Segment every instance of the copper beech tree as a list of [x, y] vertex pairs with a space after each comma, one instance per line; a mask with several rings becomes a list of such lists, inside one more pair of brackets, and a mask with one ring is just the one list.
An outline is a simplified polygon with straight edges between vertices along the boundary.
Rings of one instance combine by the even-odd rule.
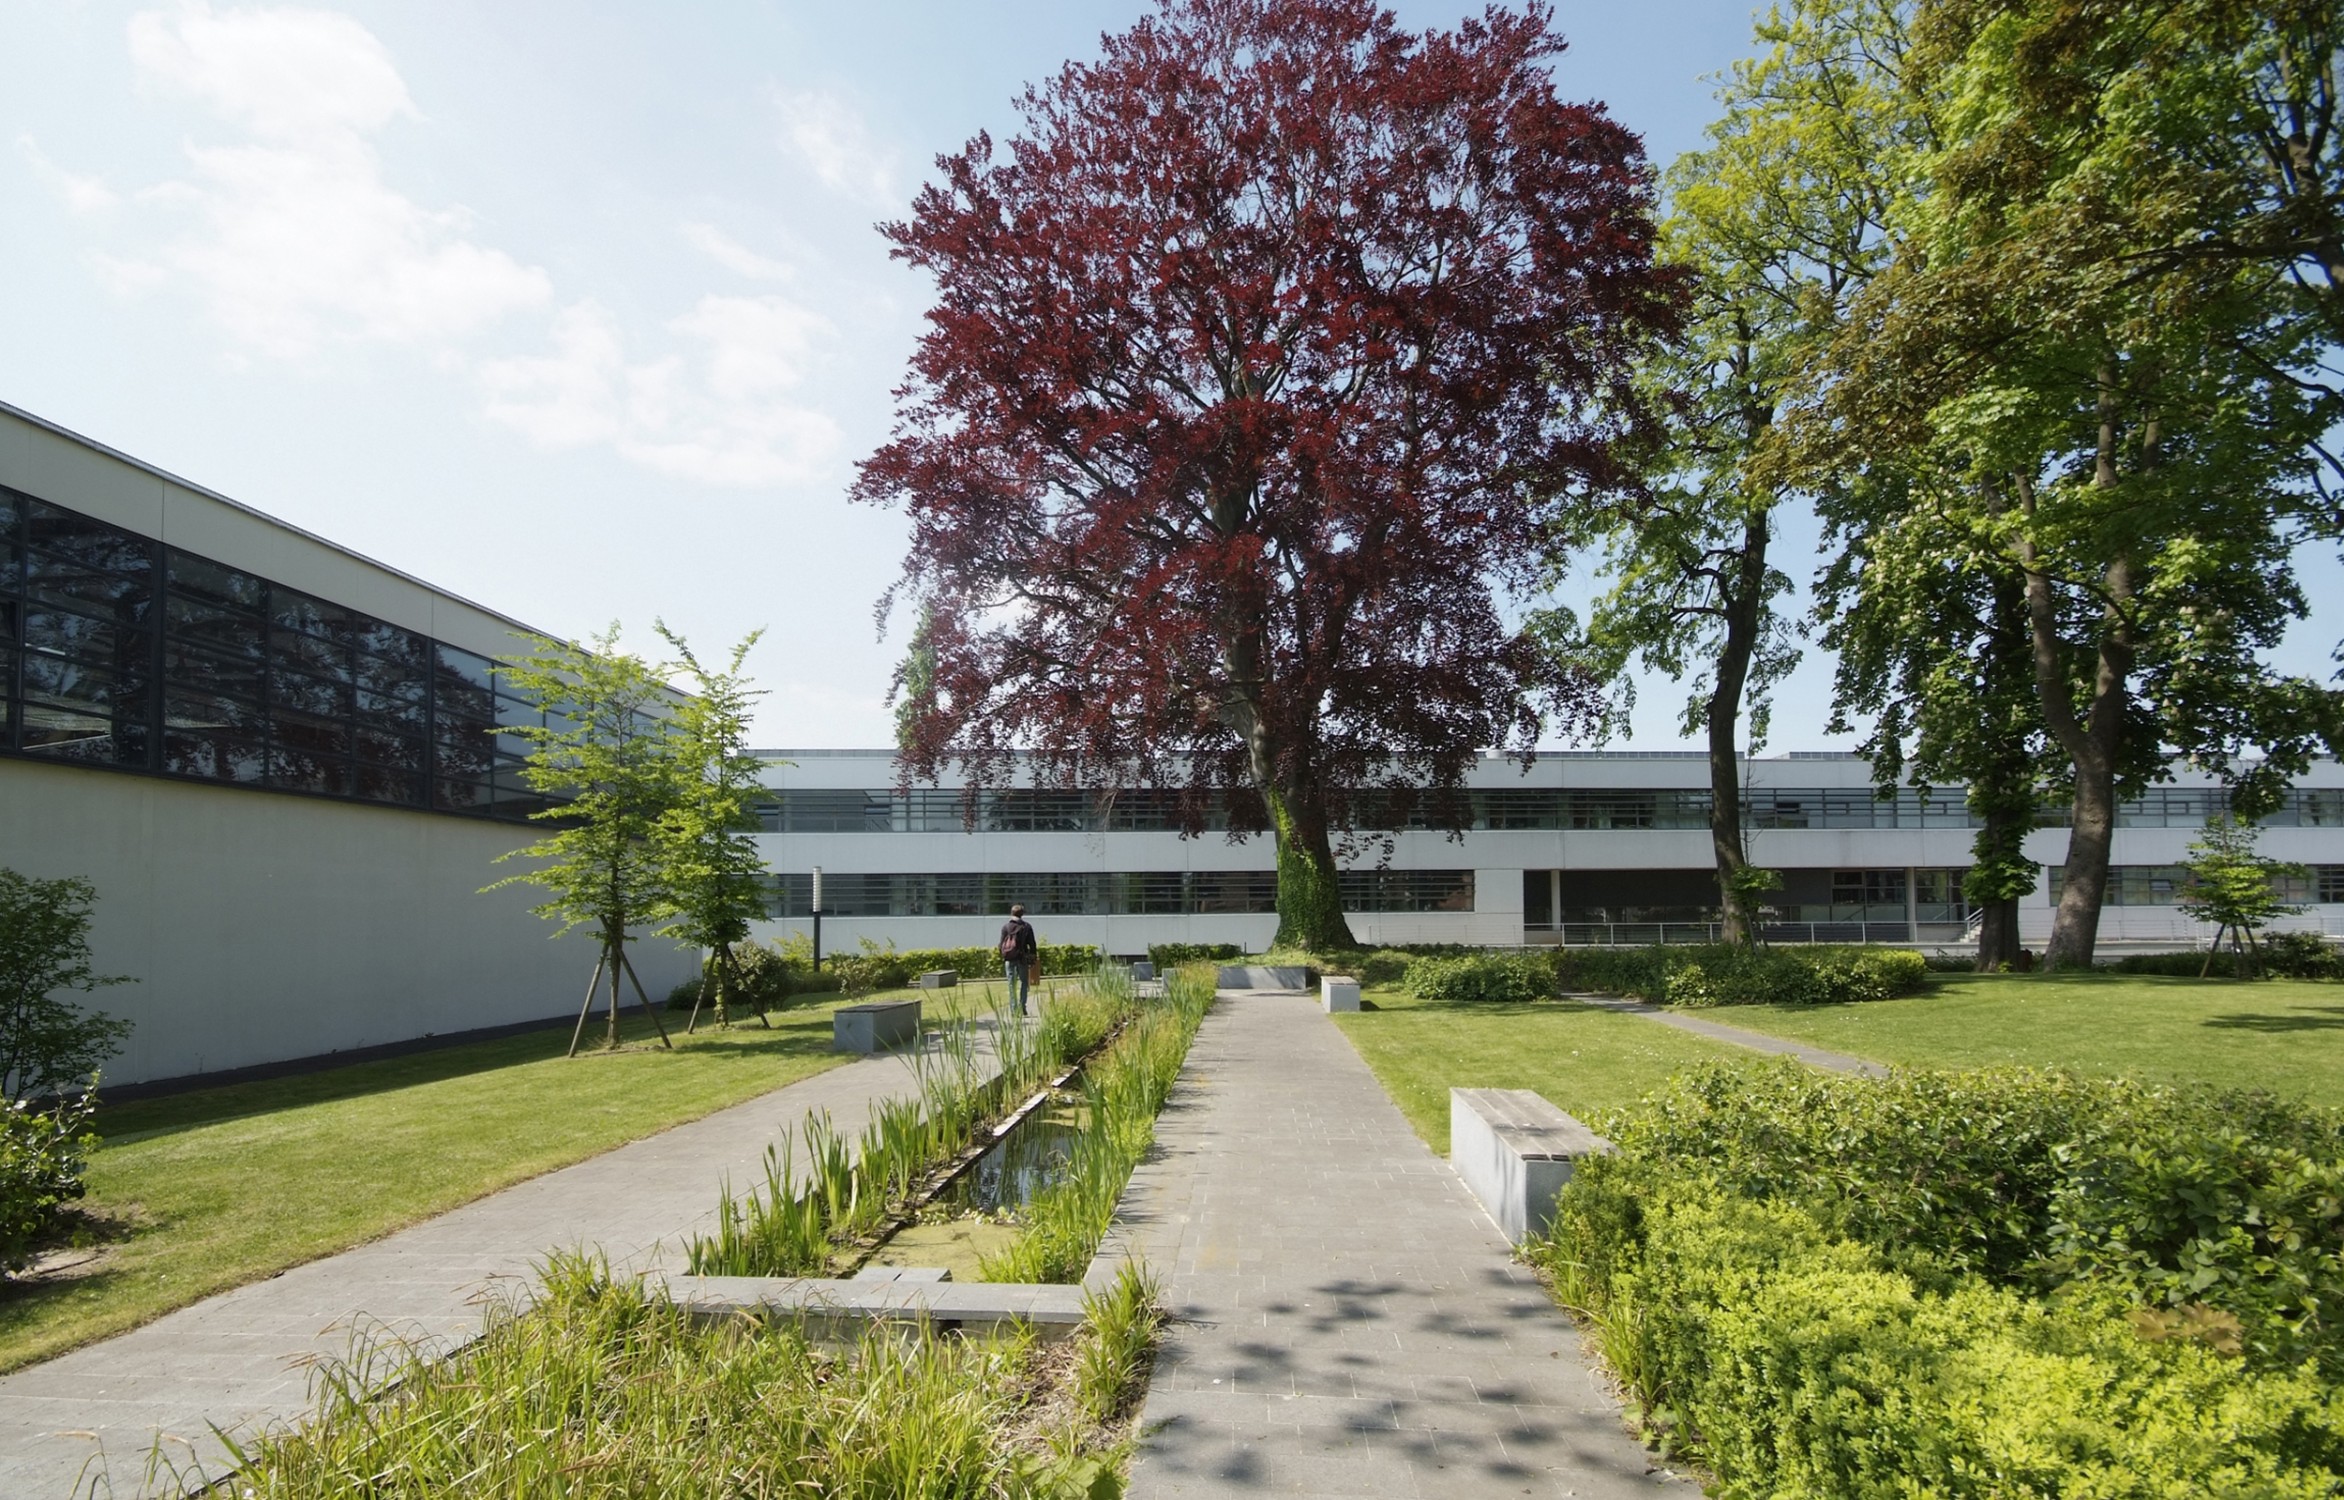
[[1529, 749], [1544, 713], [1578, 719], [1597, 695], [1529, 643], [1501, 604], [1537, 586], [1565, 498], [1623, 482], [1614, 451], [1634, 412], [1628, 365], [1676, 317], [1676, 281], [1653, 263], [1652, 186], [1637, 138], [1595, 107], [1558, 100], [1544, 64], [1563, 48], [1542, 5], [1414, 35], [1366, 0], [1165, 0], [1159, 12], [1021, 99], [1022, 128], [1001, 155], [984, 135], [950, 157], [888, 237], [937, 288], [889, 442], [862, 464], [856, 496], [907, 512], [912, 542], [901, 585], [923, 612], [902, 730], [912, 775], [959, 763], [979, 785], [1010, 775], [1016, 750], [1059, 784], [1171, 788], [1193, 831], [1215, 804], [1277, 836], [1279, 942], [1347, 946], [1335, 849], [1349, 834], [1463, 817], [1462, 775], [1484, 748]]

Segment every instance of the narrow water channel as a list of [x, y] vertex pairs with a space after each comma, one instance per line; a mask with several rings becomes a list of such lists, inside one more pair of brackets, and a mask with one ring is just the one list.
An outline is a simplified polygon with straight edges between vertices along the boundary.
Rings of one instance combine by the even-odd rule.
[[979, 1260], [1006, 1247], [1020, 1232], [1013, 1218], [1036, 1194], [1063, 1180], [1075, 1139], [1088, 1123], [1088, 1111], [1079, 1094], [1064, 1091], [1023, 1119], [929, 1203], [919, 1217], [883, 1242], [866, 1263], [871, 1266], [945, 1267], [956, 1281], [980, 1279]]

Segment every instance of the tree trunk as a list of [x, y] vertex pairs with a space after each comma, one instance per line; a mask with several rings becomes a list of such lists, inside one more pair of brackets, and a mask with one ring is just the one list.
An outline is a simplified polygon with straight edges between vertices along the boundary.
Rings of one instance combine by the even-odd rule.
[[620, 1045], [619, 1016], [621, 1001], [621, 975], [624, 935], [623, 928], [606, 927], [603, 938], [610, 989], [610, 995], [606, 1029], [606, 1048], [614, 1050]]
[[2040, 871], [2025, 854], [2024, 839], [2038, 824], [2037, 775], [2032, 748], [2036, 697], [2027, 596], [2023, 579], [1998, 570], [1991, 582], [1991, 603], [1977, 686], [1983, 711], [1969, 764], [1967, 803], [1979, 820], [1970, 869], [1963, 882], [1963, 896], [1980, 915], [1976, 971], [1990, 973], [2017, 969], [2022, 959], [2018, 901], [2035, 890]]
[[1313, 789], [1299, 788], [1264, 792], [1276, 835], [1278, 928], [1272, 945], [1321, 951], [1349, 949], [1357, 946], [1343, 913], [1338, 870], [1332, 850], [1327, 821]]
[[1721, 902], [1721, 938], [1730, 945], [1751, 946], [1755, 941], [1754, 896], [1741, 888], [1740, 875], [1749, 863], [1744, 835], [1737, 743], [1745, 690], [1760, 631], [1768, 536], [1768, 512], [1755, 508], [1745, 518], [1743, 539], [1723, 602], [1724, 638], [1705, 715], [1711, 785], [1710, 831]]
[[[2106, 564], [2103, 574], [2103, 607], [2088, 707], [2077, 717], [2067, 665], [2067, 644], [2060, 634], [2057, 601], [2030, 532], [2022, 530], [2019, 543], [2038, 696], [2046, 727], [2065, 752], [2073, 771], [2074, 794], [2069, 845], [2060, 900], [2044, 958], [2046, 969], [2091, 967], [2106, 888], [2117, 804], [2116, 779], [2129, 705], [2129, 676], [2135, 654], [2125, 608], [2134, 592], [2130, 561], [2121, 555]], [[2103, 377], [2101, 449], [2094, 487], [2105, 489], [2116, 485], [2114, 401]], [[2023, 512], [2030, 524], [2036, 509], [2032, 478], [2021, 474], [2017, 483]]]

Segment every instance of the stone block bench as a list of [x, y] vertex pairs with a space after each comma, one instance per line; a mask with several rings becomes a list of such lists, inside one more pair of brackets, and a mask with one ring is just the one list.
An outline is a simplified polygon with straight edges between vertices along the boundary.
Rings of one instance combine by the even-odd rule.
[[879, 1320], [918, 1321], [972, 1331], [989, 1331], [1023, 1323], [1045, 1337], [1063, 1336], [1079, 1328], [1084, 1318], [1082, 1285], [955, 1283], [914, 1269], [883, 1280], [884, 1271], [850, 1279], [668, 1276], [661, 1280], [669, 1297], [684, 1311], [699, 1317], [725, 1318], [748, 1314], [804, 1318], [828, 1331], [851, 1337], [855, 1326]]
[[867, 1055], [918, 1041], [922, 1022], [922, 1002], [916, 998], [842, 1006], [834, 1012], [833, 1050]]
[[1218, 969], [1217, 988], [1238, 990], [1305, 991], [1309, 983], [1309, 970], [1301, 966], [1265, 966], [1225, 965]]
[[1321, 1009], [1327, 1013], [1358, 1012], [1361, 1008], [1361, 988], [1358, 980], [1350, 977], [1329, 975], [1321, 978]]
[[957, 987], [960, 981], [958, 970], [942, 969], [920, 973], [915, 982], [917, 988], [927, 989]]
[[1513, 1244], [1545, 1228], [1553, 1215], [1555, 1199], [1582, 1157], [1610, 1152], [1610, 1143], [1539, 1095], [1529, 1090], [1451, 1089], [1451, 1164]]

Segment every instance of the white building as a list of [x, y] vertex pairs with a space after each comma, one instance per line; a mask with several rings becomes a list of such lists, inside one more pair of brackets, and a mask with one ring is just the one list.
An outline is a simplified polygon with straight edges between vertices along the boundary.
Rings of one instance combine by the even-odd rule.
[[[586, 939], [552, 943], [527, 888], [484, 894], [498, 856], [531, 841], [519, 819], [539, 802], [516, 775], [520, 743], [496, 734], [535, 712], [498, 692], [490, 657], [517, 651], [519, 623], [15, 409], [0, 404], [0, 865], [40, 877], [85, 876], [99, 891], [92, 937], [98, 969], [135, 978], [91, 1002], [136, 1024], [126, 1052], [106, 1067], [115, 1084], [173, 1078], [536, 1021], [576, 1011], [594, 960]], [[656, 938], [639, 944], [638, 964], [655, 994], [691, 970], [691, 956]]]
[[[1044, 937], [1131, 955], [1165, 942], [1233, 942], [1262, 949], [1275, 931], [1273, 846], [1265, 834], [1232, 844], [1223, 831], [1183, 839], [1150, 794], [1014, 789], [980, 795], [973, 828], [959, 787], [897, 789], [901, 774], [890, 751], [772, 751], [763, 840], [777, 890], [767, 938], [810, 929], [811, 869], [824, 870], [824, 947], [847, 948], [866, 938], [904, 948], [990, 944], [1009, 902], [1023, 901]], [[1475, 817], [1461, 838], [1430, 830], [1406, 831], [1352, 859], [1345, 904], [1354, 934], [1367, 943], [1435, 941], [1484, 944], [1638, 942], [1696, 937], [1717, 904], [1707, 824], [1709, 771], [1699, 751], [1543, 753], [1526, 773], [1516, 759], [1484, 758], [1470, 777]], [[1968, 916], [1959, 891], [1974, 832], [1959, 789], [1876, 798], [1867, 764], [1852, 755], [1795, 753], [1745, 764], [1751, 858], [1784, 874], [1770, 934], [1779, 939], [1961, 945]], [[2210, 935], [2172, 905], [2189, 845], [2223, 801], [2214, 777], [2185, 771], [2127, 808], [2114, 844], [2114, 875], [2101, 943], [2190, 944]], [[2295, 924], [2344, 931], [2344, 766], [2323, 761], [2305, 777], [2261, 837], [2263, 853], [2313, 869], [2297, 898], [2313, 905]], [[2028, 837], [2027, 852], [2048, 868], [2022, 909], [2023, 940], [2038, 950], [2048, 936], [2066, 829], [2048, 826]]]

